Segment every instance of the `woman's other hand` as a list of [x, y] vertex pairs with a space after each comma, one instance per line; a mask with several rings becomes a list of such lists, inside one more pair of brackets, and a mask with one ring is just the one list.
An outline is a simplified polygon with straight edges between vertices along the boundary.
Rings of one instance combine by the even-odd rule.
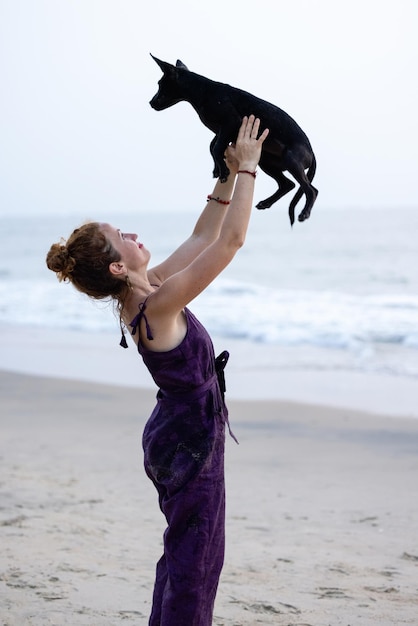
[[268, 136], [269, 130], [265, 129], [261, 135], [257, 137], [259, 132], [260, 120], [253, 115], [248, 117], [244, 117], [239, 131], [236, 143], [229, 145], [225, 152], [225, 159], [229, 169], [232, 173], [236, 174], [239, 169], [245, 169], [254, 172], [260, 159], [262, 147], [263, 143]]

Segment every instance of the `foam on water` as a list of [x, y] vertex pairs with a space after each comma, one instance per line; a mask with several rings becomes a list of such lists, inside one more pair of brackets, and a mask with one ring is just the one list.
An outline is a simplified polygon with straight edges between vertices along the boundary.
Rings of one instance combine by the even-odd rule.
[[[286, 347], [287, 360], [292, 358], [288, 348], [296, 348], [299, 360], [300, 348], [318, 348], [350, 355], [352, 367], [362, 370], [387, 371], [401, 375], [418, 376], [418, 256], [416, 248], [417, 211], [379, 212], [376, 228], [377, 212], [343, 211], [318, 212], [309, 222], [291, 232], [284, 224], [286, 216], [277, 212], [268, 214], [268, 219], [255, 215], [246, 245], [231, 265], [190, 307], [215, 337], [242, 339], [253, 344]], [[45, 253], [51, 243], [68, 234], [78, 221], [72, 218], [3, 218], [0, 223], [0, 323], [91, 332], [117, 332], [118, 325], [111, 304], [92, 302], [69, 286], [59, 284], [45, 266]], [[153, 250], [153, 259], [156, 263], [186, 237], [194, 218], [189, 215], [143, 216], [138, 222], [146, 220], [149, 231], [159, 233], [148, 246]], [[112, 216], [108, 220], [129, 230], [134, 216]], [[141, 232], [140, 239], [147, 241], [152, 236]]]

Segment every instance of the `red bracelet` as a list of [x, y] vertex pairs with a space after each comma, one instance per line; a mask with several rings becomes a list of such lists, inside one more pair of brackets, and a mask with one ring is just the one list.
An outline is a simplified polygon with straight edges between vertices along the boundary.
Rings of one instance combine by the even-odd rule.
[[218, 197], [213, 197], [215, 196], [208, 195], [207, 198], [208, 203], [211, 200], [215, 201], [220, 204], [227, 205], [231, 204], [229, 203], [231, 202], [227, 200], [223, 200]]
[[249, 174], [254, 178], [256, 178], [257, 173], [255, 170], [254, 172], [247, 170], [238, 170], [237, 173], [244, 173]]

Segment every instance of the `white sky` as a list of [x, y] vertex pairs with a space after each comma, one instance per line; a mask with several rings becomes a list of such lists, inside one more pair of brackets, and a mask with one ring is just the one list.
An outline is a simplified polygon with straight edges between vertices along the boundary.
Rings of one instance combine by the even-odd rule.
[[[353, 0], [345, 2], [334, 0], [209, 0], [205, 2], [189, 0], [0, 0], [0, 215], [49, 213], [81, 215], [97, 218], [109, 211], [199, 210], [212, 186], [212, 161], [209, 153], [210, 131], [203, 127], [190, 105], [183, 103], [163, 112], [154, 112], [148, 103], [156, 91], [161, 72], [148, 53], [173, 63], [179, 58], [193, 71], [247, 90], [280, 106], [296, 119], [310, 139], [319, 162], [315, 182], [320, 191], [317, 203], [325, 207], [418, 206], [418, 66], [418, 2], [414, 0]], [[256, 201], [275, 191], [275, 182], [261, 173], [257, 180]], [[287, 211], [290, 194], [272, 209]]]

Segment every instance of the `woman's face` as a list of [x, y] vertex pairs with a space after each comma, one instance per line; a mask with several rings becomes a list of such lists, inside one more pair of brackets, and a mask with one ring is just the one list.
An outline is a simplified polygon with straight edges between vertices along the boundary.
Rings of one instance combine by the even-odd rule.
[[137, 234], [124, 232], [108, 224], [102, 224], [101, 229], [116, 251], [120, 253], [121, 261], [126, 264], [127, 269], [136, 269], [144, 264], [148, 263], [150, 256], [149, 252], [142, 243], [137, 241]]

